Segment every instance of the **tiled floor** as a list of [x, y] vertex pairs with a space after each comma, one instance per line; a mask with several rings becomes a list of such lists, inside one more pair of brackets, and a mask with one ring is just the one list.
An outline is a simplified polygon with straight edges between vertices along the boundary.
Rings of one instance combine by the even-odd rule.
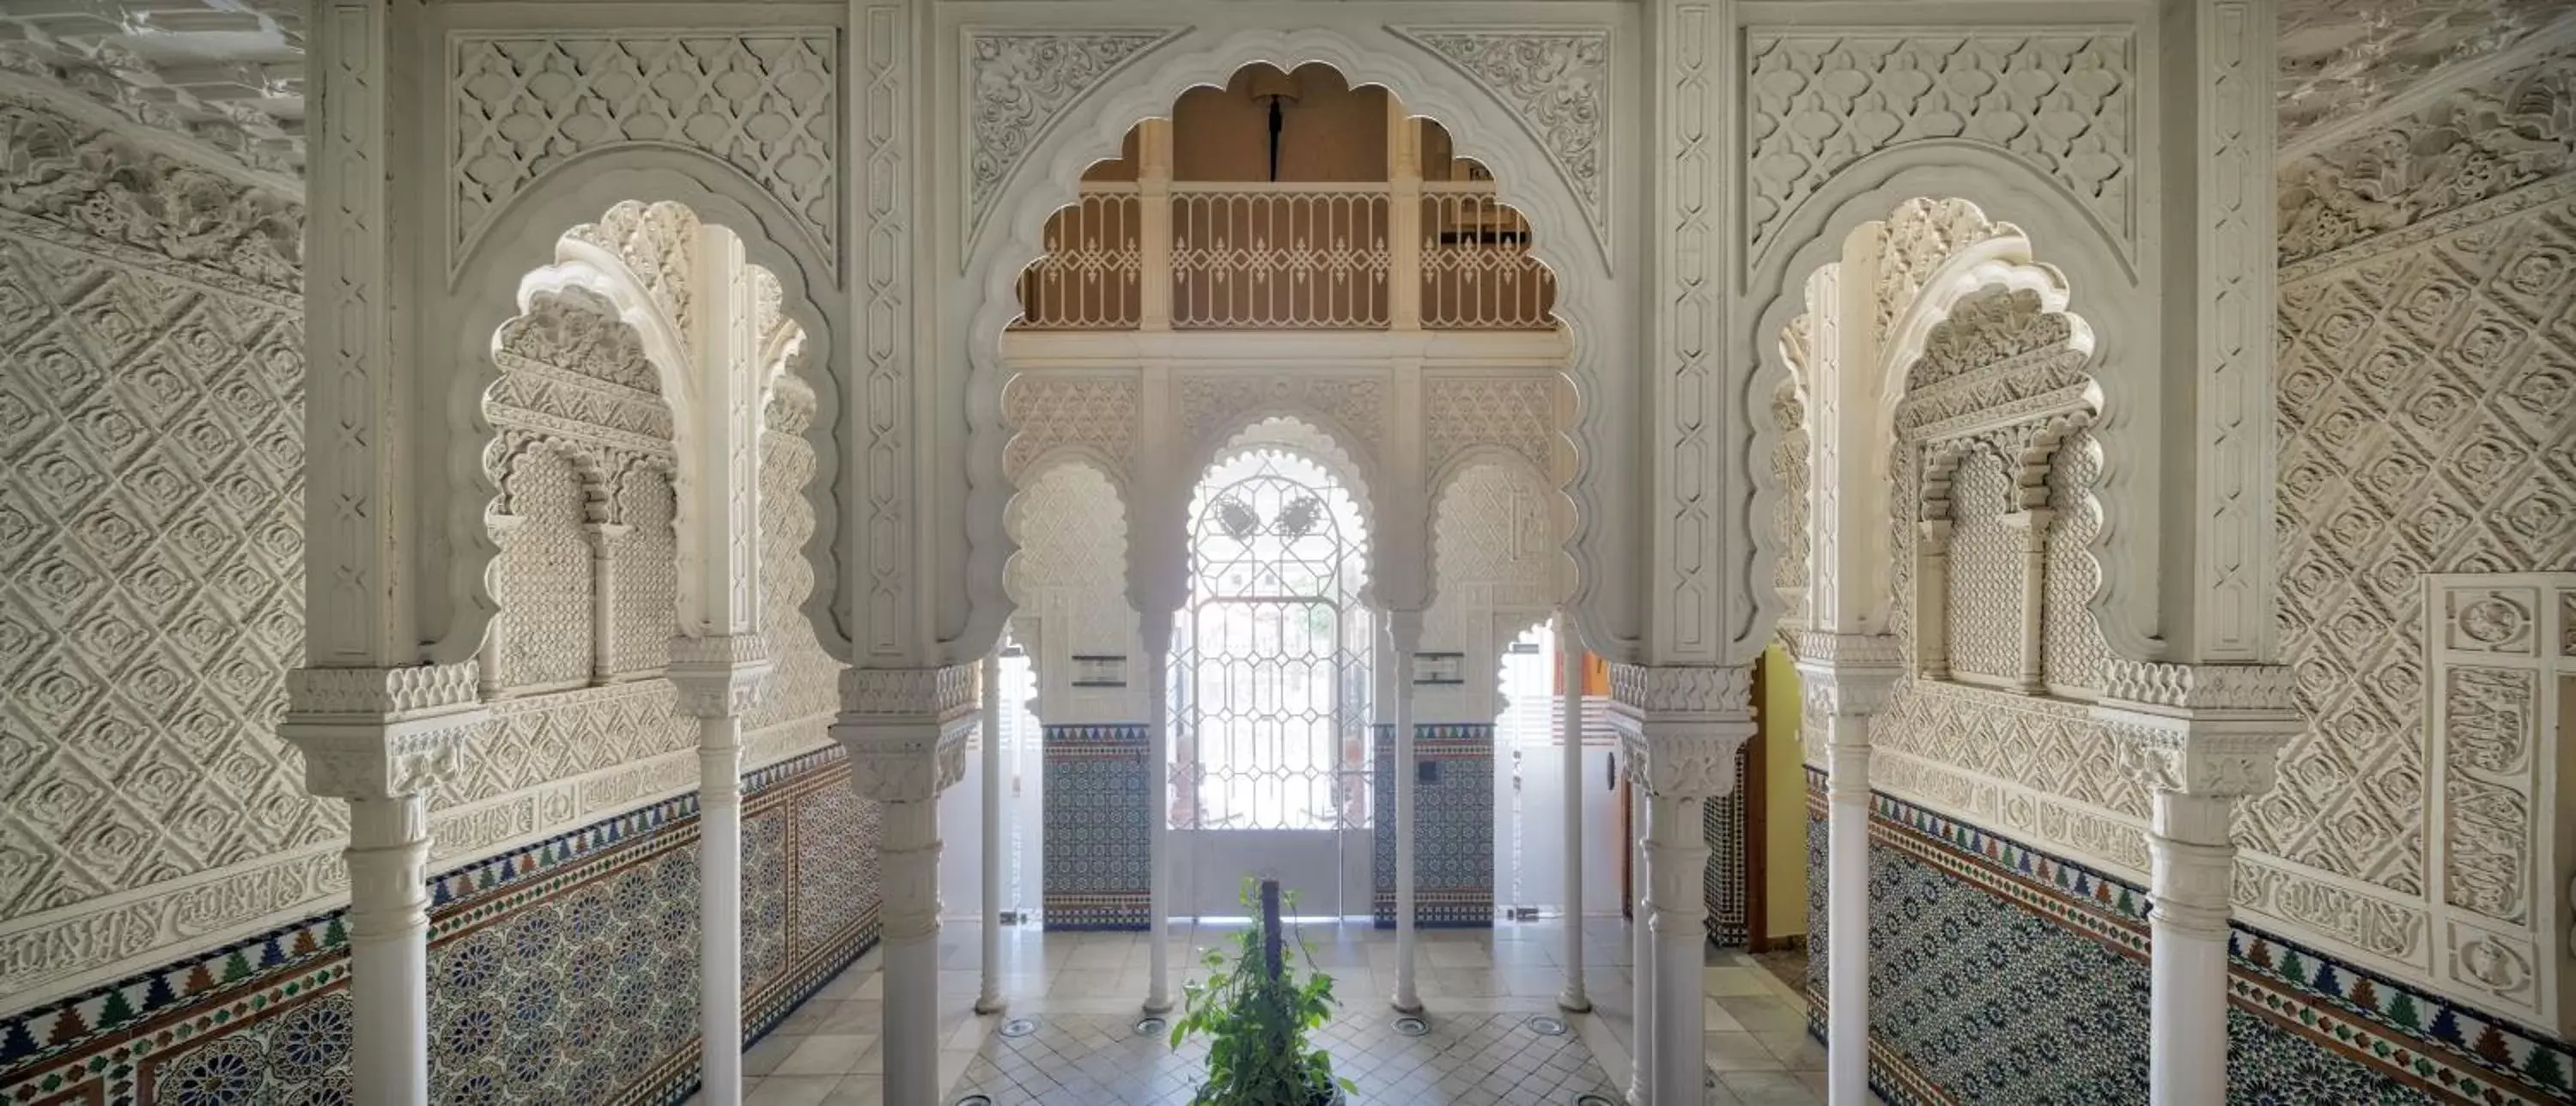
[[[1629, 1067], [1630, 936], [1624, 921], [1613, 917], [1588, 920], [1585, 979], [1596, 1011], [1570, 1018], [1566, 1036], [1543, 1036], [1529, 1025], [1532, 1015], [1556, 1015], [1563, 933], [1557, 921], [1502, 924], [1489, 931], [1424, 931], [1417, 980], [1432, 1031], [1419, 1039], [1392, 1031], [1393, 933], [1360, 925], [1304, 927], [1317, 968], [1335, 976], [1344, 1014], [1318, 1038], [1358, 1087], [1356, 1103], [1569, 1105], [1580, 1092], [1624, 1088]], [[1191, 1045], [1180, 1055], [1132, 1031], [1146, 987], [1150, 948], [1142, 934], [1003, 931], [1002, 986], [1011, 1008], [998, 1018], [972, 1015], [980, 949], [973, 926], [951, 923], [942, 932], [941, 1010], [943, 1106], [970, 1092], [988, 1094], [997, 1106], [1185, 1103], [1196, 1067]], [[1822, 1101], [1824, 1051], [1804, 1035], [1804, 1004], [1781, 978], [1741, 953], [1711, 952], [1704, 973], [1708, 1106], [1814, 1106]], [[873, 953], [827, 986], [746, 1054], [747, 1101], [755, 1106], [880, 1106], [882, 996]], [[1195, 949], [1228, 940], [1230, 927], [1175, 925], [1173, 970], [1195, 969]], [[1010, 1018], [1031, 1020], [1035, 1032], [1015, 1039], [997, 1033]]]

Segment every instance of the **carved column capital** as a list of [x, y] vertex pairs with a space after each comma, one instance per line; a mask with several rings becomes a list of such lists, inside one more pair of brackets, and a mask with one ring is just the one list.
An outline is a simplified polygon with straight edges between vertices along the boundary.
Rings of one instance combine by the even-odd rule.
[[748, 714], [756, 704], [773, 666], [768, 656], [765, 638], [758, 634], [733, 634], [729, 635], [679, 636], [670, 639], [667, 676], [678, 691], [677, 706], [681, 714], [701, 718], [739, 717]]
[[[2292, 673], [2284, 666], [2176, 665], [2115, 660], [2108, 668], [2104, 698], [2094, 707], [2093, 716], [2122, 741], [2122, 764], [2149, 791], [2228, 801], [2263, 794], [2275, 784], [2279, 751], [2305, 727], [2291, 699]], [[2214, 843], [2225, 841], [2223, 826]]]
[[421, 795], [457, 771], [464, 753], [489, 723], [492, 715], [478, 700], [479, 667], [475, 662], [395, 668], [310, 668], [291, 671], [288, 678], [289, 710], [278, 732], [305, 757], [307, 791], [317, 796], [350, 800], [381, 800]]
[[848, 753], [854, 787], [862, 797], [883, 803], [930, 802], [962, 776], [964, 750], [977, 721], [978, 691], [976, 664], [930, 669], [851, 669], [842, 674], [842, 710], [830, 730]]
[[1796, 665], [1802, 684], [1805, 709], [1816, 716], [1832, 719], [1861, 718], [1883, 712], [1906, 674], [1901, 643], [1891, 635], [1840, 634], [1827, 631], [1806, 631], [1793, 642]]
[[1620, 664], [1612, 666], [1612, 720], [1628, 757], [1631, 780], [1656, 799], [1702, 799], [1728, 794], [1734, 789], [1737, 751], [1756, 731], [1750, 714], [1751, 670], [1745, 667], [1691, 666], [1649, 666]]

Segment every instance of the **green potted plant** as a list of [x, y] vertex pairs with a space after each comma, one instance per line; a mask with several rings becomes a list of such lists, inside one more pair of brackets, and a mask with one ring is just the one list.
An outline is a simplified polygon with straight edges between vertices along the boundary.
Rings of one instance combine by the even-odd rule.
[[1307, 1035], [1330, 1020], [1334, 1006], [1333, 978], [1315, 969], [1301, 942], [1297, 952], [1307, 959], [1302, 981], [1287, 962], [1280, 924], [1284, 897], [1276, 879], [1246, 880], [1241, 901], [1256, 911], [1261, 923], [1243, 932], [1231, 964], [1222, 949], [1208, 949], [1202, 958], [1209, 977], [1184, 984], [1184, 1014], [1173, 1026], [1169, 1041], [1175, 1049], [1189, 1036], [1204, 1035], [1209, 1041], [1208, 1073], [1193, 1099], [1194, 1106], [1335, 1106], [1354, 1085], [1333, 1075], [1327, 1052], [1309, 1045]]

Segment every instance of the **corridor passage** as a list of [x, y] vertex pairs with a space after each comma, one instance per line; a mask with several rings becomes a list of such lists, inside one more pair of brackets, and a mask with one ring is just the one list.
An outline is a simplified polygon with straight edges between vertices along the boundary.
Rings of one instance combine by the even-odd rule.
[[[1420, 990], [1428, 1009], [1423, 1036], [1402, 1035], [1384, 998], [1393, 990], [1394, 934], [1357, 923], [1302, 926], [1316, 968], [1334, 977], [1342, 1015], [1314, 1038], [1333, 1055], [1336, 1071], [1358, 1084], [1353, 1106], [1573, 1106], [1587, 1093], [1623, 1105], [1629, 1061], [1632, 936], [1624, 920], [1609, 916], [1586, 922], [1586, 979], [1596, 1012], [1572, 1017], [1558, 1011], [1560, 922], [1552, 920], [1423, 933]], [[979, 979], [975, 926], [953, 922], [942, 928], [940, 989], [942, 1106], [983, 1094], [996, 1106], [1178, 1106], [1188, 1101], [1205, 1047], [1192, 1041], [1173, 1053], [1163, 1036], [1136, 1033], [1149, 949], [1142, 933], [1003, 931], [1002, 988], [1011, 1005], [999, 1016], [977, 1017], [971, 1010]], [[1824, 1049], [1806, 1034], [1804, 1004], [1781, 977], [1741, 952], [1711, 950], [1703, 973], [1710, 1106], [1817, 1106], [1822, 1103]], [[754, 1106], [879, 1106], [883, 1013], [877, 955], [870, 953], [830, 983], [745, 1055], [746, 1101]], [[1174, 921], [1175, 965], [1199, 977], [1197, 949], [1230, 943], [1232, 925]]]

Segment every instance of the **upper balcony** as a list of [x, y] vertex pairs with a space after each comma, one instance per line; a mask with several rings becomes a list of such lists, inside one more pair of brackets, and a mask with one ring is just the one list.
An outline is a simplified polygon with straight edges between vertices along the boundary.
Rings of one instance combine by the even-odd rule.
[[1498, 202], [1491, 178], [1473, 161], [1452, 157], [1448, 135], [1433, 121], [1408, 116], [1382, 88], [1349, 89], [1329, 67], [1308, 66], [1291, 75], [1260, 67], [1245, 70], [1227, 89], [1200, 88], [1183, 97], [1170, 120], [1147, 120], [1129, 133], [1124, 156], [1091, 167], [1077, 202], [1052, 217], [1046, 231], [1047, 254], [1022, 277], [1018, 345], [1042, 332], [1273, 331], [1553, 331], [1554, 277], [1529, 254], [1530, 228], [1520, 213]]

